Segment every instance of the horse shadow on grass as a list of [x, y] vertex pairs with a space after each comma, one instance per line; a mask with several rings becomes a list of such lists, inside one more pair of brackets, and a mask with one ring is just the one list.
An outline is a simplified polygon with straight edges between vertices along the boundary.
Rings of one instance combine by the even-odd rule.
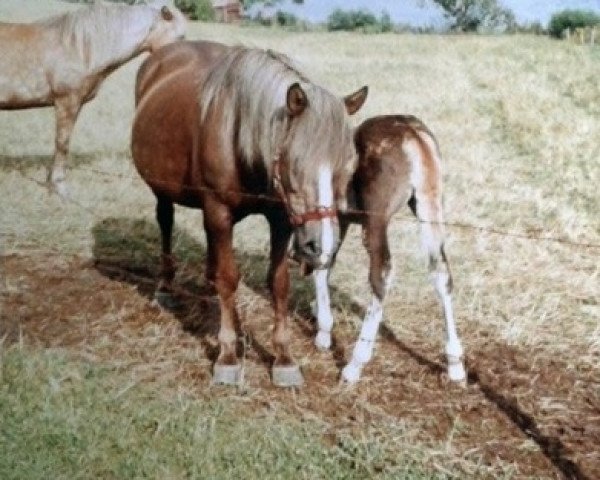
[[[144, 219], [118, 218], [105, 218], [92, 227], [94, 267], [103, 275], [112, 280], [134, 285], [141, 295], [152, 301], [159, 278], [161, 245], [160, 232], [156, 224]], [[183, 330], [199, 339], [209, 360], [216, 361], [219, 349], [214, 340], [219, 330], [219, 306], [214, 290], [205, 280], [206, 246], [184, 230], [175, 227], [173, 234], [173, 253], [177, 261], [177, 272], [174, 284], [175, 305], [167, 308], [182, 325]], [[266, 282], [269, 260], [267, 255], [237, 251], [236, 258], [245, 285], [255, 293], [270, 301], [270, 295]], [[308, 303], [306, 286], [293, 281], [290, 297], [290, 310], [303, 317], [300, 328], [308, 336], [314, 335], [310, 325], [310, 308], [300, 306]], [[256, 352], [261, 362], [268, 366], [272, 365], [273, 357], [268, 348], [260, 343], [251, 332], [245, 330], [239, 334]], [[240, 341], [238, 354], [242, 355], [243, 345]]]
[[[139, 293], [150, 301], [154, 301], [154, 294], [159, 277], [161, 244], [159, 228], [156, 224], [145, 219], [117, 218], [105, 218], [92, 227], [94, 267], [103, 275], [112, 280], [134, 285]], [[173, 234], [173, 253], [177, 260], [177, 275], [174, 282], [176, 305], [168, 309], [181, 324], [183, 329], [200, 340], [209, 359], [214, 362], [219, 352], [214, 340], [219, 330], [219, 306], [213, 290], [205, 281], [206, 246], [184, 230], [175, 227]], [[316, 333], [316, 327], [310, 304], [314, 296], [312, 281], [300, 278], [295, 268], [291, 268], [291, 288], [289, 300], [289, 311], [297, 326], [306, 338], [313, 339]], [[268, 255], [237, 251], [236, 258], [245, 285], [255, 293], [270, 302], [270, 294], [266, 282], [269, 260]], [[340, 305], [358, 315], [364, 315], [364, 309], [349, 296], [332, 285], [331, 294], [335, 305]], [[268, 366], [272, 363], [273, 357], [268, 348], [260, 343], [252, 333], [247, 330], [243, 332], [244, 339], [256, 352], [261, 361]], [[333, 337], [332, 356], [340, 370], [345, 363], [345, 351]], [[394, 335], [391, 331], [384, 329], [384, 336]]]
[[[118, 218], [106, 218], [95, 225], [92, 230], [94, 240], [93, 251], [95, 268], [106, 277], [135, 286], [141, 295], [152, 301], [159, 274], [160, 234], [157, 225], [144, 219]], [[219, 307], [213, 291], [204, 280], [206, 254], [206, 246], [183, 230], [175, 228], [173, 238], [173, 249], [178, 262], [178, 272], [175, 283], [178, 306], [170, 310], [181, 324], [184, 330], [199, 339], [208, 358], [214, 363], [218, 354], [218, 347], [214, 341], [219, 328]], [[539, 427], [534, 416], [524, 411], [514, 399], [509, 390], [503, 392], [503, 387], [488, 382], [484, 372], [480, 372], [475, 362], [468, 361], [468, 384], [476, 384], [486, 398], [529, 438], [534, 441], [562, 475], [568, 478], [589, 479], [578, 465], [568, 458], [565, 446], [558, 437], [546, 436]], [[308, 338], [314, 338], [316, 331], [309, 302], [314, 298], [311, 282], [297, 278], [293, 271], [289, 306], [303, 334]], [[266, 281], [268, 262], [267, 255], [245, 252], [236, 252], [236, 257], [245, 285], [263, 298], [270, 299]], [[387, 325], [381, 324], [380, 335], [387, 342], [435, 375], [443, 375], [445, 367], [442, 361], [429, 358], [402, 341]], [[344, 292], [332, 285], [331, 290], [333, 303], [362, 318], [366, 309]], [[254, 349], [262, 363], [269, 367], [274, 360], [268, 348], [258, 342], [252, 334], [244, 332], [248, 344]], [[334, 360], [339, 368], [343, 367], [345, 354], [334, 338], [332, 347]]]

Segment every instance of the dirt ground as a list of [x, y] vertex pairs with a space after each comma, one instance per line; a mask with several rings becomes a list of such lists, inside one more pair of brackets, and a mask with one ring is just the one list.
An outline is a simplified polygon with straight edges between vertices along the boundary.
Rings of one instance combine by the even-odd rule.
[[179, 273], [181, 306], [166, 312], [152, 302], [156, 271], [154, 266], [117, 261], [98, 253], [91, 259], [26, 253], [1, 257], [2, 279], [0, 335], [10, 342], [21, 339], [40, 348], [63, 347], [89, 361], [120, 362], [146, 381], [167, 375], [175, 385], [184, 385], [202, 396], [240, 395], [254, 409], [277, 408], [327, 424], [326, 443], [336, 443], [341, 432], [365, 432], [394, 421], [418, 427], [418, 441], [433, 445], [443, 444], [458, 456], [491, 465], [509, 465], [514, 468], [512, 477], [600, 479], [600, 369], [560, 363], [541, 350], [523, 351], [483, 338], [467, 352], [468, 382], [466, 389], [450, 385], [445, 377], [443, 359], [437, 347], [408, 339], [399, 339], [390, 328], [383, 326], [375, 357], [358, 386], [339, 385], [339, 373], [357, 332], [337, 326], [333, 352], [319, 353], [312, 344], [315, 327], [307, 308], [292, 298], [294, 348], [305, 377], [305, 386], [293, 391], [272, 387], [269, 377], [270, 349], [269, 333], [270, 313], [266, 291], [241, 285], [239, 299], [244, 332], [244, 389], [211, 386], [210, 370], [217, 351], [216, 335], [218, 318], [217, 302], [187, 272]]

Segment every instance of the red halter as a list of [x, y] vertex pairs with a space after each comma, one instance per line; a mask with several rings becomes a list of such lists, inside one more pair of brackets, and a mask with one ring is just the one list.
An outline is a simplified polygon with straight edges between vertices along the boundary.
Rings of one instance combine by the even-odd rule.
[[314, 210], [305, 212], [301, 214], [295, 213], [292, 208], [286, 195], [281, 179], [279, 154], [278, 154], [273, 162], [273, 183], [274, 187], [285, 207], [291, 224], [295, 227], [303, 225], [309, 221], [313, 221], [328, 218], [337, 219], [337, 210], [333, 207], [327, 207], [319, 206]]

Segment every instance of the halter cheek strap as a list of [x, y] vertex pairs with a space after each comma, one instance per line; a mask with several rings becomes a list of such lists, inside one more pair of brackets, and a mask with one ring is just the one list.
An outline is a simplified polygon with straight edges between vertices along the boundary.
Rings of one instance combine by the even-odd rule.
[[333, 207], [327, 207], [319, 206], [314, 210], [310, 210], [300, 214], [294, 212], [283, 187], [281, 176], [279, 155], [273, 162], [273, 185], [285, 208], [290, 222], [295, 228], [303, 225], [309, 221], [316, 221], [328, 218], [337, 219], [337, 210]]

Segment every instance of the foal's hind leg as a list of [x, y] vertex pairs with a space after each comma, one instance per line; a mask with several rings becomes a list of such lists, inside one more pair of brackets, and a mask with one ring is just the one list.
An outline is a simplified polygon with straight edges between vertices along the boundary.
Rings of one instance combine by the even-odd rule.
[[175, 261], [172, 254], [172, 232], [174, 216], [174, 210], [173, 203], [169, 200], [162, 197], [157, 197], [156, 218], [160, 228], [162, 249], [161, 256], [161, 264], [160, 279], [158, 287], [155, 293], [155, 298], [161, 306], [172, 309], [175, 305], [175, 301], [172, 295], [172, 284], [175, 274]]
[[421, 223], [421, 229], [422, 241], [429, 254], [429, 269], [432, 282], [443, 306], [446, 328], [446, 341], [445, 352], [447, 356], [448, 368], [448, 375], [451, 381], [460, 382], [465, 381], [466, 375], [462, 360], [463, 350], [456, 328], [453, 311], [451, 293], [453, 285], [451, 274], [444, 248], [444, 232], [441, 199], [431, 199], [424, 196], [420, 201], [413, 197], [409, 204]]
[[342, 378], [350, 384], [359, 381], [362, 367], [371, 359], [379, 326], [383, 316], [383, 302], [392, 280], [392, 268], [390, 252], [387, 237], [387, 222], [382, 218], [370, 217], [365, 227], [365, 244], [370, 258], [369, 279], [372, 291], [372, 298], [362, 325], [359, 337], [354, 347], [351, 359], [342, 371]]
[[65, 172], [66, 162], [68, 154], [71, 135], [81, 107], [81, 99], [76, 95], [69, 95], [55, 99], [55, 106], [56, 131], [55, 144], [55, 151], [53, 159], [53, 163], [49, 172], [47, 180], [50, 188], [60, 195], [61, 197], [68, 198], [69, 193], [66, 185]]

